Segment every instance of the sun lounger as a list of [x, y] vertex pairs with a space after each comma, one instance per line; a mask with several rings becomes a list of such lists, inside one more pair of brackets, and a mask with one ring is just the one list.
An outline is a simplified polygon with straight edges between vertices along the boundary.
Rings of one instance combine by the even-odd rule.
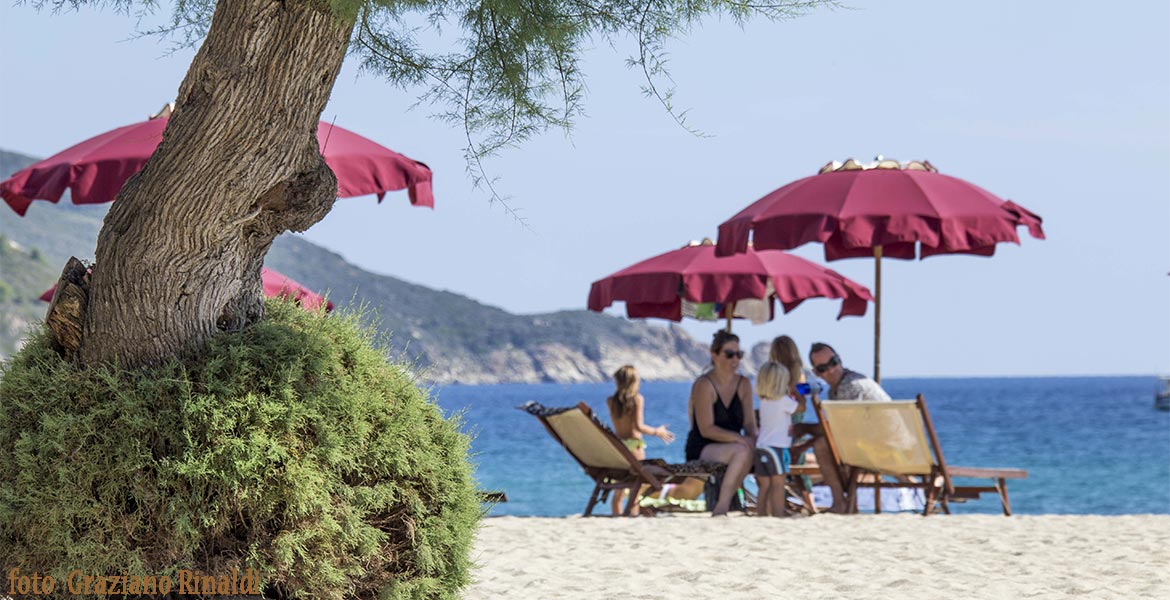
[[[923, 515], [931, 514], [936, 503], [949, 515], [949, 502], [976, 499], [984, 492], [996, 492], [1000, 498], [1004, 514], [1011, 515], [1006, 479], [1026, 479], [1027, 472], [1021, 469], [960, 467], [947, 465], [922, 394], [916, 400], [886, 401], [828, 401], [815, 406], [830, 444], [846, 479], [847, 496], [855, 513], [856, 509], [856, 490], [860, 487], [873, 487], [875, 491], [875, 512], [880, 512], [880, 488], [922, 488], [925, 494]], [[991, 485], [955, 486], [953, 478], [991, 479]], [[897, 477], [900, 481], [885, 481], [890, 476]]]
[[481, 502], [496, 504], [499, 503], [505, 503], [509, 501], [506, 492], [494, 490], [488, 491], [479, 491]]
[[612, 431], [596, 419], [588, 405], [582, 402], [573, 407], [549, 408], [535, 402], [530, 402], [519, 408], [536, 417], [548, 431], [582, 467], [595, 484], [583, 516], [590, 516], [597, 502], [605, 502], [611, 490], [626, 490], [630, 492], [623, 514], [630, 515], [643, 485], [654, 491], [660, 490], [664, 484], [677, 478], [693, 477], [705, 480], [712, 475], [721, 474], [726, 466], [716, 463], [693, 461], [682, 464], [669, 464], [659, 459], [638, 461]]

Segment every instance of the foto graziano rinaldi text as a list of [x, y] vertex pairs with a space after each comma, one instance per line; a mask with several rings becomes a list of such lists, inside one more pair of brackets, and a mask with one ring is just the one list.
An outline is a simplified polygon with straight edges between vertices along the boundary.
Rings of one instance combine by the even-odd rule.
[[7, 575], [7, 594], [42, 595], [64, 592], [75, 595], [165, 595], [170, 594], [207, 596], [214, 595], [261, 595], [259, 576], [252, 568], [242, 572], [234, 569], [230, 575], [210, 575], [198, 571], [178, 570], [174, 577], [149, 575], [90, 575], [78, 570], [71, 571], [63, 581], [38, 572], [24, 573], [18, 568], [12, 568]]

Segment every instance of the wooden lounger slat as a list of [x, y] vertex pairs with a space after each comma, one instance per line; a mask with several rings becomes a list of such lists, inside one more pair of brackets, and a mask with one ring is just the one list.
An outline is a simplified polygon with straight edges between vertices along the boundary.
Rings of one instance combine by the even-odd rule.
[[970, 467], [948, 466], [947, 470], [952, 477], [988, 478], [1023, 479], [1027, 477], [1027, 470], [1007, 468], [988, 468]]
[[993, 486], [980, 486], [962, 487], [956, 486], [954, 493], [950, 496], [953, 498], [974, 499], [978, 499], [982, 493], [995, 493], [999, 491]]

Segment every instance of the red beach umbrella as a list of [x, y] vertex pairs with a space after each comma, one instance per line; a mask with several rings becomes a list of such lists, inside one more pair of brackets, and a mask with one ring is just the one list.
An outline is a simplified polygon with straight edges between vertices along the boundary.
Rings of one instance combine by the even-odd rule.
[[324, 303], [327, 312], [333, 310], [334, 304], [325, 300], [325, 298], [292, 279], [274, 270], [263, 267], [261, 273], [264, 295], [271, 298], [282, 297], [294, 300], [307, 310], [315, 311]]
[[791, 249], [809, 242], [824, 243], [826, 260], [868, 256], [875, 256], [875, 354], [874, 379], [880, 380], [880, 335], [881, 257], [908, 259], [944, 254], [993, 255], [998, 242], [1020, 243], [1016, 228], [1024, 225], [1034, 238], [1044, 239], [1041, 217], [1012, 202], [1006, 201], [973, 184], [938, 172], [929, 162], [911, 162], [904, 165], [880, 157], [873, 165], [862, 165], [853, 160], [825, 165], [819, 174], [792, 182], [766, 195], [719, 226], [718, 255], [728, 255], [748, 250], [749, 236], [755, 249]]
[[[799, 257], [778, 251], [756, 251], [749, 248], [746, 253], [721, 258], [716, 256], [714, 243], [708, 239], [651, 258], [621, 270], [592, 284], [588, 304], [590, 310], [600, 312], [616, 301], [624, 301], [630, 318], [656, 317], [679, 321], [683, 316], [716, 318], [727, 317], [729, 330], [732, 316], [750, 318], [757, 323], [769, 320], [773, 317], [773, 299], [779, 300], [786, 314], [807, 299], [821, 297], [843, 300], [838, 318], [848, 315], [864, 316], [867, 302], [873, 298], [866, 288], [833, 271]], [[716, 303], [724, 306], [705, 316], [702, 304]]]
[[[169, 107], [151, 119], [109, 131], [84, 141], [22, 170], [0, 184], [0, 196], [22, 217], [35, 199], [57, 202], [68, 188], [74, 204], [94, 204], [112, 201], [130, 176], [140, 170], [161, 141], [170, 113]], [[319, 123], [318, 139], [325, 160], [338, 178], [338, 197], [353, 197], [376, 194], [380, 202], [386, 192], [407, 189], [411, 204], [433, 208], [432, 173], [429, 167], [348, 130], [323, 121]]]
[[[276, 271], [265, 267], [261, 271], [263, 290], [266, 298], [285, 297], [294, 300], [307, 310], [314, 311], [326, 302], [326, 311], [332, 311], [334, 307], [333, 302], [327, 302], [323, 297], [295, 281]], [[51, 302], [57, 287], [51, 287], [38, 298], [46, 302]]]

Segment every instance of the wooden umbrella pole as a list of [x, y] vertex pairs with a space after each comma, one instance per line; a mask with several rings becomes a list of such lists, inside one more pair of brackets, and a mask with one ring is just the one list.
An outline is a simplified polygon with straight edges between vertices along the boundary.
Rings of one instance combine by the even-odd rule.
[[726, 330], [729, 334], [732, 330], [732, 322], [735, 306], [735, 302], [730, 302], [725, 307], [725, 312], [727, 321]]
[[880, 344], [881, 322], [881, 269], [882, 245], [874, 246], [875, 270], [875, 296], [874, 307], [875, 311], [874, 334], [874, 364], [873, 375], [874, 381], [880, 383], [881, 379], [880, 374]]

